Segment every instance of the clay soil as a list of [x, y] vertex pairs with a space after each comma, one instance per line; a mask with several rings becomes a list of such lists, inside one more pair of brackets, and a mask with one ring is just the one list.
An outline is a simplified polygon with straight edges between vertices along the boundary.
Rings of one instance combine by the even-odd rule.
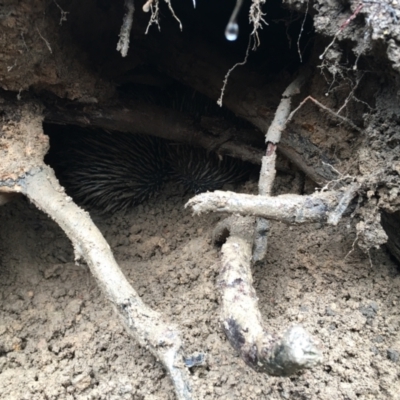
[[[288, 325], [301, 324], [320, 340], [324, 355], [323, 365], [290, 378], [275, 378], [253, 372], [233, 351], [221, 330], [215, 285], [219, 266], [219, 249], [210, 242], [213, 228], [221, 216], [212, 215], [195, 217], [183, 206], [190, 197], [176, 187], [168, 186], [161, 195], [138, 207], [128, 214], [94, 218], [111, 247], [123, 271], [146, 303], [180, 326], [188, 354], [205, 353], [205, 365], [191, 368], [195, 393], [199, 399], [400, 399], [399, 366], [400, 342], [400, 314], [398, 310], [400, 287], [399, 269], [384, 248], [370, 252], [370, 257], [356, 249], [351, 252], [355, 234], [347, 219], [334, 228], [318, 224], [296, 227], [275, 223], [272, 230], [267, 261], [254, 269], [254, 278], [262, 313], [267, 325], [276, 333]], [[1, 321], [0, 326], [0, 399], [34, 399], [174, 399], [173, 387], [161, 366], [147, 351], [129, 339], [85, 265], [75, 265], [70, 242], [55, 224], [23, 198], [0, 208]], [[281, 176], [277, 190], [291, 186], [291, 176]], [[254, 185], [248, 183], [240, 190], [253, 191]]]

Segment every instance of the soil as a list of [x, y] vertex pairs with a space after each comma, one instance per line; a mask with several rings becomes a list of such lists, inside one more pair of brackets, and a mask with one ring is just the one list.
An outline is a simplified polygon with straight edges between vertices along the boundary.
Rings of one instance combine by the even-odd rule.
[[[219, 251], [210, 240], [213, 227], [223, 216], [210, 215], [195, 217], [183, 206], [190, 197], [176, 187], [168, 186], [160, 196], [134, 209], [128, 214], [94, 218], [111, 247], [121, 268], [146, 303], [180, 326], [187, 354], [205, 353], [205, 364], [192, 368], [194, 392], [199, 399], [395, 399], [400, 397], [399, 369], [400, 347], [400, 276], [398, 267], [384, 248], [370, 251], [369, 256], [352, 247], [356, 232], [346, 221], [333, 228], [318, 224], [293, 227], [273, 223], [267, 261], [254, 269], [254, 278], [264, 320], [273, 332], [279, 332], [289, 325], [301, 324], [320, 340], [324, 356], [323, 365], [290, 378], [275, 378], [253, 372], [233, 351], [221, 330], [215, 285], [219, 266]], [[57, 225], [22, 198], [0, 208], [1, 321], [0, 328], [0, 371], [1, 399], [174, 399], [173, 388], [161, 365], [143, 348], [132, 342], [105, 300], [86, 266], [74, 264], [72, 246]], [[292, 177], [282, 176], [277, 189], [288, 190]], [[247, 192], [255, 188], [253, 183], [241, 188]]]
[[[335, 227], [319, 223], [292, 227], [273, 221], [266, 261], [254, 266], [254, 280], [265, 325], [273, 332], [282, 332], [290, 325], [300, 324], [319, 339], [324, 358], [320, 365], [289, 378], [278, 378], [256, 373], [246, 365], [227, 342], [220, 325], [219, 300], [215, 286], [219, 272], [220, 254], [211, 239], [214, 227], [225, 215], [194, 216], [183, 206], [191, 196], [170, 183], [159, 195], [125, 214], [117, 213], [109, 217], [93, 215], [93, 219], [107, 240], [123, 272], [146, 304], [180, 327], [186, 355], [205, 355], [205, 363], [191, 368], [193, 391], [197, 399], [282, 399], [307, 400], [400, 399], [400, 251], [389, 253], [384, 244], [386, 237], [380, 225], [381, 212], [389, 222], [392, 248], [400, 249], [400, 138], [397, 130], [400, 124], [400, 10], [397, 2], [365, 1], [300, 1], [266, 2], [269, 25], [260, 34], [262, 45], [242, 71], [239, 67], [228, 81], [226, 97], [234, 114], [269, 125], [285, 88], [300, 67], [296, 45], [304, 44], [304, 64], [312, 74], [296, 104], [309, 94], [342, 116], [340, 120], [309, 101], [297, 112], [286, 134], [298, 136], [297, 160], [327, 179], [323, 167], [344, 183], [356, 181], [362, 185], [358, 206]], [[218, 6], [213, 10], [203, 9], [203, 20], [198, 21], [187, 10], [191, 2], [179, 4], [178, 14], [187, 12], [189, 29], [181, 42], [177, 38], [177, 24], [164, 4], [161, 15], [162, 35], [155, 28], [147, 38], [143, 33], [149, 17], [136, 11], [130, 52], [125, 60], [114, 52], [124, 11], [123, 3], [106, 0], [12, 1], [0, 3], [0, 115], [4, 126], [0, 126], [0, 185], [0, 205], [8, 200], [6, 189], [40, 163], [48, 144], [41, 128], [44, 109], [74, 110], [91, 105], [120, 107], [123, 112], [136, 83], [169, 88], [173, 80], [218, 98], [225, 73], [236, 62], [243, 59], [252, 27], [247, 25], [247, 15], [242, 14], [239, 44], [226, 45], [225, 38], [216, 38], [217, 25], [211, 22], [227, 21], [230, 11]], [[76, 265], [71, 243], [57, 224], [21, 196], [0, 207], [0, 400], [175, 399], [174, 389], [166, 372], [150, 352], [130, 339], [85, 264]], [[287, 160], [279, 160], [283, 166], [275, 184], [275, 193], [312, 193], [315, 184], [303, 178]], [[256, 194], [256, 183], [250, 181], [237, 190]], [[32, 124], [18, 125], [23, 115], [32, 113]], [[212, 70], [209, 55], [224, 61]], [[267, 88], [268, 96], [257, 98], [259, 88]], [[16, 155], [21, 152], [30, 162], [24, 165]], [[182, 55], [175, 65], [168, 57]], [[35, 107], [21, 105], [34, 101]]]

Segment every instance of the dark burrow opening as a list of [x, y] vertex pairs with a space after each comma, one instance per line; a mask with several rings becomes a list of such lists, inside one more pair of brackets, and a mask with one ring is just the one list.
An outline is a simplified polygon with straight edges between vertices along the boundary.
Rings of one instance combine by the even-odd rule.
[[148, 135], [106, 131], [99, 129], [82, 128], [75, 126], [62, 126], [51, 124], [44, 124], [44, 132], [50, 137], [50, 149], [44, 161], [53, 168], [61, 184], [75, 201], [89, 210], [98, 213], [107, 214], [122, 210], [126, 212], [135, 206], [158, 194], [167, 182], [172, 182], [181, 187], [183, 191], [195, 194], [219, 189], [227, 186], [232, 189], [250, 178], [257, 179], [259, 167], [232, 157], [220, 155], [200, 147], [179, 143]]

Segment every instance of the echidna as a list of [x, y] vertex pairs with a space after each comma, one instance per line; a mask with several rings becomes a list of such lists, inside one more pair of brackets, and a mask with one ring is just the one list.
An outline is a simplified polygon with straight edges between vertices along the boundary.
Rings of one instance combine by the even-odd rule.
[[110, 133], [103, 131], [86, 131], [78, 128], [73, 131], [69, 129], [58, 135], [50, 134], [51, 149], [45, 161], [53, 167], [60, 182], [66, 189], [67, 193], [78, 203], [105, 213], [110, 213], [120, 210], [125, 211], [149, 198], [158, 191], [167, 180], [172, 179], [182, 184], [188, 190], [195, 193], [217, 189], [228, 183], [238, 182], [247, 177], [249, 172], [247, 164], [229, 157], [220, 158], [215, 154], [202, 149], [180, 144], [171, 143], [165, 140], [145, 135], [118, 133]]
[[171, 172], [173, 179], [183, 184], [186, 189], [196, 194], [207, 191], [212, 191], [220, 188], [225, 184], [230, 184], [240, 182], [249, 176], [249, 168], [247, 164], [228, 156], [221, 157], [214, 153], [209, 152], [204, 149], [181, 144], [169, 144], [169, 161], [171, 168]]
[[79, 129], [74, 132], [65, 132], [59, 140], [51, 140], [51, 150], [46, 160], [54, 169], [60, 182], [66, 189], [67, 193], [80, 204], [94, 208], [105, 213], [114, 212], [118, 210], [126, 210], [142, 202], [150, 197], [160, 189], [165, 181], [168, 174], [169, 165], [167, 159], [166, 144], [163, 140], [146, 135], [136, 135], [99, 131], [87, 132]]

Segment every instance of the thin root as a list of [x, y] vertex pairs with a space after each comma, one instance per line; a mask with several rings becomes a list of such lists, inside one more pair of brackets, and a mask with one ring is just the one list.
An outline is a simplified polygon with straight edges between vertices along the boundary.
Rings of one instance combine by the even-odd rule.
[[354, 129], [361, 133], [363, 132], [362, 129], [357, 126], [350, 120], [340, 115], [336, 112], [327, 107], [311, 96], [307, 96], [299, 105], [296, 109], [291, 112], [286, 122], [286, 123], [290, 122], [297, 111], [309, 100], [316, 104], [319, 107], [338, 119], [352, 127]]
[[129, 49], [130, 37], [133, 21], [134, 5], [133, 0], [125, 0], [126, 13], [124, 16], [119, 36], [120, 38], [117, 44], [117, 51], [120, 51], [122, 57], [126, 57]]

